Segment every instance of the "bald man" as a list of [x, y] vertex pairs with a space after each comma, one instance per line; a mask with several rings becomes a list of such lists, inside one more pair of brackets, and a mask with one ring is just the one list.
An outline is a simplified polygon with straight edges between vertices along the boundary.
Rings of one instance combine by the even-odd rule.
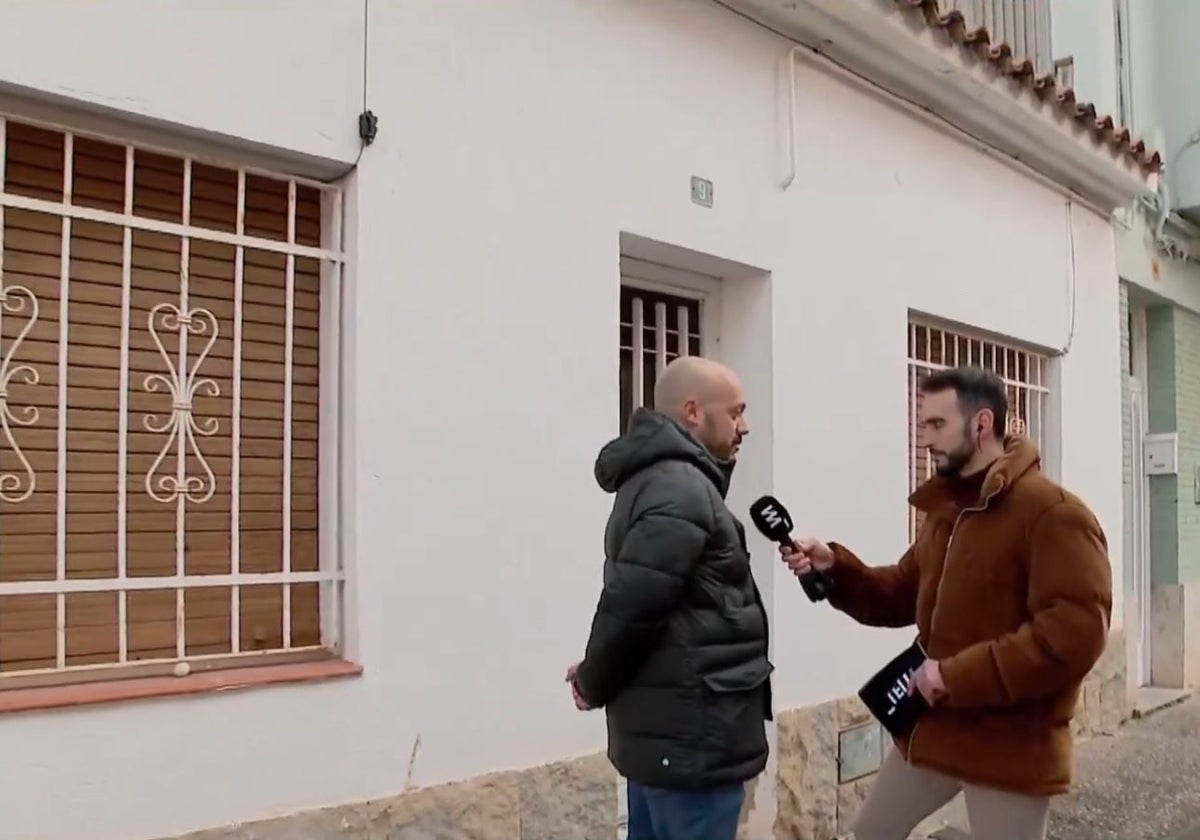
[[659, 377], [654, 394], [655, 410], [638, 409], [624, 435], [603, 447], [595, 464], [596, 480], [615, 499], [605, 535], [604, 582], [583, 661], [567, 671], [578, 708], [606, 708], [609, 758], [627, 782], [629, 811], [628, 840], [734, 840], [744, 799], [744, 783], [763, 771], [769, 754], [764, 722], [771, 717], [770, 663], [767, 657], [767, 617], [751, 571], [743, 527], [724, 503], [739, 446], [748, 433], [742, 387], [731, 370], [710, 360], [688, 356], [669, 364]]

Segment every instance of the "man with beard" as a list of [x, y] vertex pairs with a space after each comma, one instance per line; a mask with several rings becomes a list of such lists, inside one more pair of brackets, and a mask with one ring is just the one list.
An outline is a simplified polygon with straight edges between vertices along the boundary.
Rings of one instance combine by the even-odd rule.
[[616, 496], [606, 531], [603, 585], [583, 660], [566, 675], [579, 709], [606, 708], [609, 758], [628, 784], [628, 840], [734, 840], [745, 795], [744, 783], [763, 771], [769, 754], [764, 722], [772, 716], [766, 612], [752, 576], [743, 527], [724, 502], [739, 445], [748, 432], [743, 392], [736, 376], [722, 365], [698, 357], [683, 357], [666, 366], [654, 390], [655, 410], [636, 410], [625, 435], [604, 446], [595, 464], [595, 476], [602, 489]]
[[1071, 781], [1073, 741], [1070, 727], [1082, 681], [1104, 651], [1111, 614], [1111, 572], [1104, 533], [1085, 503], [1041, 473], [1037, 448], [1027, 438], [1005, 437], [1007, 402], [1001, 379], [975, 367], [932, 373], [921, 385], [923, 438], [938, 472], [909, 498], [926, 517], [914, 542], [896, 566], [868, 567], [843, 545], [805, 538], [782, 550], [786, 564], [799, 575], [814, 568], [828, 571], [834, 585], [830, 603], [864, 625], [891, 627], [917, 626], [919, 640], [928, 657], [911, 682], [930, 705], [907, 737], [896, 740], [858, 817], [854, 836], [860, 840], [904, 840], [918, 823], [963, 791], [974, 839], [982, 840], [1043, 840], [1050, 796], [1068, 791]]

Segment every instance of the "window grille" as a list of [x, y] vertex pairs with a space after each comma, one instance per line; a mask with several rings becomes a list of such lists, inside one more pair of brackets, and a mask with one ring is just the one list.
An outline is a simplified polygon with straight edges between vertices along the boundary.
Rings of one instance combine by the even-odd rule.
[[337, 502], [335, 447], [321, 447], [336, 382], [337, 287], [340, 276], [340, 192], [326, 185], [0, 118], [0, 688], [33, 682], [49, 673], [55, 681], [114, 677], [114, 670], [168, 672], [177, 659], [231, 665], [269, 653], [303, 658], [337, 649], [342, 571], [319, 520]]
[[640, 406], [653, 407], [653, 393], [657, 376], [670, 361], [682, 355], [700, 355], [702, 346], [701, 319], [702, 299], [646, 290], [622, 284], [620, 298], [620, 430], [625, 429], [634, 410]]

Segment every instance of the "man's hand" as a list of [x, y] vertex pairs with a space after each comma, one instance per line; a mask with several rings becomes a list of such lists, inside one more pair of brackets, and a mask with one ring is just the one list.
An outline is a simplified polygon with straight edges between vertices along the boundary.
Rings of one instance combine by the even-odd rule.
[[592, 708], [584, 698], [578, 689], [576, 679], [581, 663], [576, 663], [568, 668], [565, 681], [569, 683], [576, 708], [581, 711], [587, 711]]
[[827, 544], [815, 538], [805, 538], [795, 541], [790, 545], [780, 546], [781, 559], [798, 578], [814, 570], [824, 572], [834, 565], [834, 554]]
[[909, 686], [909, 695], [917, 690], [931, 707], [948, 694], [941, 675], [939, 662], [928, 658], [914, 674]]

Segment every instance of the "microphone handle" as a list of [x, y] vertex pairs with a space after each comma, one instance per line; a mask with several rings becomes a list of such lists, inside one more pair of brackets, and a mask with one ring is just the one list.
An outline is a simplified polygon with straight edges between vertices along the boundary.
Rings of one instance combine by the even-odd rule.
[[827, 574], [816, 569], [799, 577], [801, 585], [810, 601], [815, 603], [826, 599], [832, 584]]
[[[799, 582], [810, 601], [816, 603], [827, 599], [829, 593], [832, 588], [832, 581], [827, 573], [813, 568], [813, 570], [799, 577]], [[793, 544], [790, 533], [786, 540], [779, 541], [782, 546], [788, 546]]]

